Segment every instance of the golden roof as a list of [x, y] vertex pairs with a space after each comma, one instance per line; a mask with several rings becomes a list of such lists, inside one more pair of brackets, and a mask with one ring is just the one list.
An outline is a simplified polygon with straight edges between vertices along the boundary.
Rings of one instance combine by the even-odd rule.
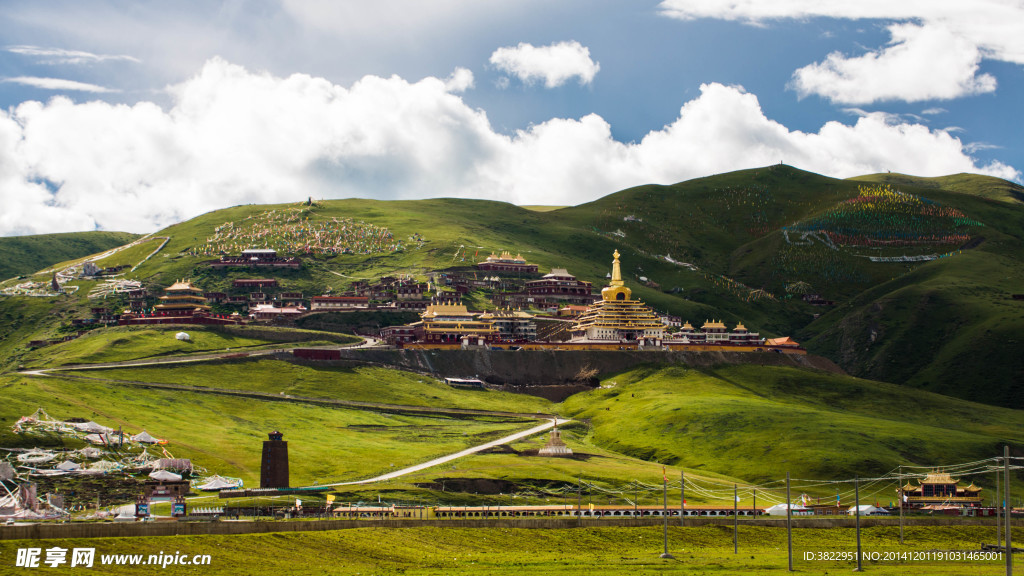
[[982, 488], [977, 486], [972, 482], [970, 485], [964, 488], [964, 491], [969, 492], [979, 492], [983, 489]]
[[919, 483], [924, 484], [956, 484], [959, 480], [951, 478], [950, 474], [941, 472], [931, 472]]
[[427, 319], [439, 316], [460, 316], [473, 317], [464, 304], [446, 303], [429, 304], [425, 311], [421, 314], [421, 318]]
[[742, 323], [738, 323], [734, 331], [748, 331], [748, 329]]
[[192, 286], [190, 280], [178, 280], [165, 290], [167, 291], [186, 290], [198, 290], [198, 288]]
[[690, 331], [694, 330], [693, 326], [687, 321], [682, 325], [681, 329], [684, 330], [690, 330]]
[[621, 268], [619, 260], [620, 254], [615, 249], [613, 256], [612, 276], [608, 286], [601, 290], [602, 300], [607, 301], [631, 301], [631, 289], [625, 287], [621, 272]]
[[710, 320], [706, 320], [703, 326], [702, 325], [702, 330], [713, 329], [727, 329], [724, 323], [720, 321]]

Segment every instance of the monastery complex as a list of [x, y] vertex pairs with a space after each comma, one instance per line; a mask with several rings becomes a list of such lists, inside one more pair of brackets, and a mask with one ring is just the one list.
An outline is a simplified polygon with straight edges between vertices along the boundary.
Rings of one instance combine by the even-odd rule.
[[[166, 288], [155, 304], [143, 288], [128, 294], [131, 309], [118, 314], [104, 308], [93, 309], [93, 318], [76, 320], [75, 324], [241, 324], [246, 322], [289, 324], [311, 313], [392, 312], [416, 313], [418, 321], [394, 326], [383, 320], [378, 337], [388, 345], [401, 348], [457, 349], [462, 348], [598, 350], [626, 350], [630, 349], [807, 353], [789, 338], [763, 339], [740, 323], [730, 329], [723, 321], [709, 319], [697, 327], [676, 317], [657, 313], [633, 295], [623, 278], [619, 251], [614, 251], [608, 284], [595, 294], [591, 283], [578, 279], [563, 268], [555, 268], [538, 278], [538, 266], [506, 251], [490, 255], [474, 267], [486, 274], [482, 278], [455, 270], [434, 272], [426, 283], [403, 277], [385, 277], [374, 283], [361, 280], [352, 283], [348, 291], [305, 298], [301, 292], [289, 292], [276, 277], [231, 278], [231, 292], [206, 292], [188, 280], [179, 280]], [[302, 265], [297, 259], [281, 258], [271, 249], [247, 249], [239, 256], [229, 256], [207, 263], [213, 269], [289, 268]], [[496, 308], [480, 312], [470, 310], [462, 298], [477, 290], [489, 295]]]

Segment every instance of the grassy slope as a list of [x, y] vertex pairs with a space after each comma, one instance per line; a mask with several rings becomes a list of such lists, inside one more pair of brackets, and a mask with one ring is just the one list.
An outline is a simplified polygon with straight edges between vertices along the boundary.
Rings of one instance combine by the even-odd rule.
[[[728, 173], [667, 186], [641, 186], [583, 205], [543, 213], [497, 202], [446, 199], [388, 202], [365, 200], [326, 201], [314, 209], [312, 219], [352, 218], [388, 227], [397, 239], [422, 234], [427, 244], [395, 253], [304, 258], [306, 265], [302, 270], [276, 272], [283, 290], [314, 294], [345, 289], [352, 281], [399, 273], [421, 277], [430, 270], [469, 265], [491, 251], [518, 251], [545, 270], [564, 266], [579, 277], [602, 286], [614, 248], [623, 252], [623, 271], [637, 298], [698, 324], [712, 317], [741, 322], [767, 336], [794, 335], [807, 339], [812, 351], [826, 354], [857, 375], [902, 382], [972, 398], [999, 402], [1021, 397], [1017, 367], [991, 372], [991, 362], [974, 352], [989, 350], [992, 357], [1011, 357], [1018, 326], [1006, 326], [980, 345], [972, 338], [935, 340], [950, 333], [937, 308], [926, 309], [912, 331], [903, 327], [901, 316], [879, 318], [895, 345], [880, 347], [842, 334], [868, 334], [871, 323], [859, 308], [875, 304], [865, 294], [900, 301], [902, 307], [915, 307], [920, 295], [901, 292], [881, 295], [876, 286], [895, 281], [914, 281], [931, 267], [940, 266], [943, 274], [972, 278], [972, 290], [996, 294], [1015, 281], [1024, 247], [1024, 209], [997, 199], [993, 190], [1014, 188], [1007, 182], [966, 175], [928, 180], [898, 180], [899, 187], [960, 210], [986, 225], [971, 232], [985, 239], [971, 250], [990, 260], [983, 275], [977, 275], [971, 259], [959, 256], [928, 264], [873, 263], [860, 256], [955, 250], [955, 246], [926, 246], [907, 249], [831, 251], [819, 243], [804, 248], [785, 244], [780, 229], [819, 215], [854, 195], [863, 181], [833, 179], [781, 166]], [[156, 289], [188, 276], [206, 290], [229, 290], [231, 278], [254, 275], [246, 271], [213, 271], [200, 264], [204, 260], [184, 254], [191, 247], [202, 243], [216, 226], [281, 206], [241, 206], [213, 212], [160, 231], [172, 238], [164, 251], [141, 266], [134, 275]], [[785, 297], [785, 284], [803, 280], [828, 299], [857, 304], [832, 311], [813, 325], [814, 315], [829, 311]], [[958, 334], [971, 334], [1001, 320], [1007, 310], [988, 305], [970, 306], [974, 315]], [[972, 299], [957, 286], [948, 283], [933, 301], [954, 302]], [[908, 362], [903, 358], [923, 333], [930, 344]], [[994, 376], [1012, 383], [991, 395], [983, 383]], [[749, 300], [751, 288], [765, 288], [779, 299]], [[700, 267], [693, 271], [658, 258], [667, 254]], [[641, 274], [660, 284], [660, 289], [639, 284]], [[983, 375], [962, 383], [969, 374]], [[844, 333], [829, 329], [842, 324]]]
[[0, 279], [6, 279], [12, 276], [30, 274], [52, 264], [104, 251], [108, 249], [128, 243], [135, 239], [139, 235], [122, 232], [95, 232], [85, 232], [8, 237], [0, 238], [0, 254], [4, 254], [0, 266]]
[[337, 368], [299, 365], [273, 360], [251, 360], [220, 364], [197, 364], [168, 367], [153, 366], [147, 367], [81, 371], [75, 373], [93, 377], [264, 392], [287, 395], [420, 406], [451, 407], [531, 413], [551, 411], [551, 402], [537, 397], [490, 390], [458, 390], [431, 378], [417, 374], [375, 367]]
[[[733, 549], [731, 526], [671, 527], [668, 532], [668, 546], [676, 559], [660, 560], [662, 537], [661, 527], [630, 528], [594, 527], [545, 531], [498, 528], [366, 528], [320, 532], [280, 533], [222, 536], [189, 536], [0, 542], [0, 558], [5, 558], [3, 566], [12, 566], [17, 549], [32, 546], [95, 547], [98, 564], [89, 571], [98, 574], [138, 574], [139, 567], [98, 565], [101, 554], [165, 554], [211, 554], [211, 564], [199, 567], [170, 565], [160, 571], [170, 575], [189, 573], [274, 575], [282, 573], [367, 574], [565, 575], [570, 574], [625, 575], [656, 573], [743, 575], [785, 574], [787, 562], [785, 529], [752, 527], [741, 524], [737, 555]], [[861, 534], [865, 552], [895, 551], [922, 552], [933, 550], [977, 550], [978, 541], [993, 541], [990, 527], [906, 527], [904, 545], [900, 545], [898, 527], [866, 527]], [[803, 552], [849, 553], [857, 547], [853, 528], [836, 529], [800, 529], [793, 532], [794, 569], [806, 574], [845, 573], [857, 565], [852, 561], [803, 560]], [[925, 560], [921, 561], [865, 561], [864, 568], [873, 574], [890, 575], [925, 573], [938, 576], [1000, 573], [1000, 561]], [[1015, 527], [1012, 539], [1018, 540], [1024, 532]]]
[[952, 257], [908, 267], [903, 274], [865, 290], [798, 333], [812, 351], [830, 357], [852, 373], [864, 377], [907, 384], [972, 400], [1020, 408], [1024, 406], [1024, 362], [1015, 352], [1024, 334], [1024, 305], [1011, 299], [1024, 282], [1024, 208], [989, 199], [932, 191], [930, 197], [959, 206], [974, 217], [994, 225], [981, 229], [981, 244]]
[[594, 444], [640, 458], [700, 468], [751, 480], [776, 480], [789, 471], [796, 477], [833, 478], [884, 473], [901, 464], [917, 463], [923, 465], [981, 459], [995, 455], [1005, 441], [1018, 445], [1024, 440], [1024, 412], [969, 403], [934, 394], [853, 378], [788, 369], [739, 366], [706, 371], [681, 368], [639, 369], [605, 379], [601, 389], [571, 397], [564, 404], [564, 414], [592, 420]]
[[[354, 337], [287, 328], [255, 327], [176, 326], [124, 326], [94, 330], [72, 341], [32, 351], [24, 355], [22, 361], [28, 368], [113, 362], [176, 355], [199, 353], [243, 351], [256, 347], [284, 343], [329, 340], [336, 345], [360, 341]], [[189, 341], [176, 340], [176, 334], [183, 331], [191, 336]]]
[[389, 470], [391, 465], [403, 466], [462, 449], [525, 427], [530, 423], [396, 415], [308, 405], [300, 403], [117, 386], [78, 380], [0, 376], [0, 387], [6, 400], [0, 404], [0, 417], [6, 425], [0, 428], [0, 446], [60, 445], [60, 439], [13, 434], [9, 426], [21, 416], [30, 415], [40, 406], [57, 419], [81, 417], [114, 427], [121, 425], [135, 434], [143, 428], [155, 436], [169, 440], [167, 447], [176, 457], [190, 458], [213, 473], [242, 477], [248, 485], [258, 481], [261, 442], [269, 430], [281, 430], [289, 442], [291, 480], [293, 485], [309, 484], [315, 481], [359, 479]]
[[963, 173], [939, 177], [922, 177], [893, 173], [880, 173], [850, 178], [852, 181], [890, 184], [894, 186], [910, 186], [927, 189], [939, 189], [973, 195], [1007, 202], [1024, 203], [1024, 186], [995, 177]]

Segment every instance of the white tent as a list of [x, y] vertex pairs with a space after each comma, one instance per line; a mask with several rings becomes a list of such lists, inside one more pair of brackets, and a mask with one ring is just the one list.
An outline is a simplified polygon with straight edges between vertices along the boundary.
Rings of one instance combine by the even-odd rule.
[[19, 462], [25, 464], [39, 464], [53, 460], [57, 456], [52, 452], [39, 450], [37, 449], [33, 449], [16, 457]]
[[68, 461], [64, 461], [57, 465], [54, 469], [65, 471], [75, 471], [81, 469], [81, 465], [74, 462]]
[[85, 423], [74, 423], [71, 425], [80, 431], [91, 433], [108, 433], [114, 430], [111, 428], [105, 427], [94, 422], [90, 421]]
[[214, 475], [206, 479], [205, 482], [196, 486], [197, 489], [209, 491], [213, 491], [240, 487], [242, 483], [238, 480], [229, 480], [218, 475]]
[[103, 453], [100, 449], [92, 447], [86, 447], [77, 451], [82, 456], [88, 458], [97, 458], [101, 457]]
[[190, 336], [188, 333], [184, 332], [178, 332], [175, 336], [176, 339], [182, 341], [190, 341]]
[[159, 440], [148, 433], [144, 430], [139, 434], [132, 437], [131, 439], [136, 442], [152, 444], [159, 442]]
[[166, 470], [155, 470], [148, 475], [150, 478], [161, 481], [178, 481], [182, 480], [182, 476]]
[[875, 515], [887, 515], [890, 513], [886, 510], [872, 505], [861, 505], [859, 506], [851, 506], [846, 514], [851, 515], [856, 515], [858, 507], [860, 516]]
[[102, 460], [93, 463], [88, 470], [94, 473], [104, 473], [121, 469], [121, 465], [111, 461]]
[[100, 445], [107, 445], [108, 443], [106, 436], [102, 434], [95, 433], [86, 435], [85, 440], [93, 444]]
[[[787, 512], [787, 505], [784, 503], [780, 503], [765, 509], [765, 513], [770, 516], [786, 516]], [[804, 516], [813, 514], [813, 510], [800, 505], [791, 505], [791, 514], [794, 516]]]

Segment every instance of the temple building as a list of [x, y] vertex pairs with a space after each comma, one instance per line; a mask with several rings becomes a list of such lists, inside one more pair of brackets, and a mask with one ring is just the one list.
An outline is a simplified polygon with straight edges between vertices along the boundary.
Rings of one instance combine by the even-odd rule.
[[616, 249], [613, 255], [613, 264], [610, 284], [601, 291], [601, 299], [590, 306], [577, 320], [571, 331], [573, 335], [573, 341], [585, 342], [590, 341], [652, 341], [656, 343], [664, 338], [665, 326], [649, 307], [642, 302], [631, 298], [631, 289], [625, 286], [622, 277], [619, 259], [620, 255]]
[[909, 481], [902, 488], [906, 506], [910, 508], [919, 508], [934, 505], [949, 505], [967, 507], [980, 507], [981, 499], [980, 493], [982, 489], [972, 483], [965, 487], [960, 487], [957, 480], [952, 478], [950, 474], [938, 471], [929, 473], [916, 487]]
[[483, 345], [500, 339], [498, 330], [490, 320], [478, 319], [473, 313], [469, 312], [465, 305], [451, 302], [438, 302], [428, 305], [426, 311], [421, 314], [421, 321], [416, 324], [417, 340], [428, 343], [461, 343], [465, 345]]
[[534, 315], [520, 310], [500, 309], [480, 314], [476, 319], [492, 323], [497, 330], [501, 340], [510, 341], [531, 341], [537, 338], [537, 324], [533, 321]]
[[538, 266], [535, 264], [528, 264], [524, 258], [518, 254], [514, 257], [508, 251], [503, 251], [500, 256], [493, 253], [488, 256], [485, 261], [476, 264], [476, 267], [481, 270], [497, 271], [502, 272], [519, 272], [538, 273]]
[[579, 280], [563, 268], [553, 268], [550, 273], [546, 274], [539, 280], [533, 280], [525, 282], [525, 292], [535, 300], [558, 301], [570, 304], [577, 304], [588, 305], [595, 301], [596, 297], [591, 294], [592, 283]]
[[179, 280], [165, 290], [165, 295], [160, 297], [161, 302], [154, 307], [157, 312], [179, 312], [200, 310], [205, 311], [210, 311], [210, 306], [206, 304], [207, 300], [203, 295], [203, 291], [191, 285], [190, 281], [186, 280]]

